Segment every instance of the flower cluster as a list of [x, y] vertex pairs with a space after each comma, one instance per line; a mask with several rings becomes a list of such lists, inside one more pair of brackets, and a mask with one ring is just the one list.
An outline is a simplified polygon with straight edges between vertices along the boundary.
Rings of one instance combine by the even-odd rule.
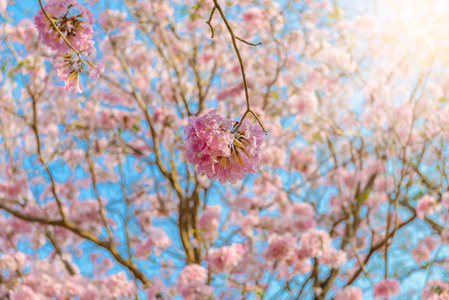
[[345, 300], [349, 299], [356, 300], [363, 300], [363, 290], [357, 287], [353, 287], [349, 286], [350, 287], [342, 288], [344, 289], [338, 291], [336, 294], [334, 299], [337, 300]]
[[206, 285], [207, 279], [207, 270], [203, 267], [196, 264], [192, 264], [185, 267], [180, 274], [177, 281], [177, 288], [178, 292], [183, 298], [187, 300], [192, 299], [206, 299], [213, 294], [213, 290], [211, 286]]
[[255, 174], [257, 171], [257, 165], [261, 158], [261, 144], [263, 141], [263, 130], [257, 125], [250, 124], [246, 119], [236, 131], [237, 124], [228, 119], [222, 117], [217, 114], [215, 109], [204, 116], [200, 117], [191, 116], [188, 121], [190, 123], [184, 128], [184, 132], [187, 136], [184, 144], [186, 152], [186, 158], [190, 163], [198, 165], [198, 172], [206, 173], [209, 179], [213, 180], [217, 180], [221, 183], [229, 182], [234, 183], [245, 178], [247, 173]]
[[8, 5], [8, 1], [6, 0], [0, 0], [0, 14], [4, 14], [6, 10]]
[[[82, 6], [75, 0], [49, 0], [44, 8], [48, 15], [54, 22], [70, 43], [78, 51], [94, 51], [93, 32], [92, 25], [94, 22], [93, 13], [86, 8]], [[44, 44], [60, 54], [66, 54], [72, 51], [64, 41], [53, 25], [47, 18], [42, 10], [39, 10], [35, 18], [35, 23], [39, 32], [39, 37]]]
[[267, 248], [263, 254], [267, 260], [283, 260], [287, 259], [292, 258], [294, 254], [295, 244], [295, 240], [290, 234], [282, 235], [272, 234], [268, 239], [268, 244]]
[[[76, 92], [81, 93], [82, 91], [80, 84], [80, 75], [84, 69], [84, 61], [78, 59], [76, 55], [70, 54], [55, 57], [54, 64], [56, 72], [58, 79], [65, 82], [65, 90], [69, 92]], [[104, 67], [100, 64], [95, 65], [87, 61], [90, 67], [89, 78], [91, 79], [98, 78], [103, 71]]]
[[320, 258], [326, 255], [331, 247], [332, 240], [327, 232], [323, 230], [311, 229], [303, 234], [301, 238], [300, 243], [301, 251], [305, 254], [303, 255], [313, 257]]
[[204, 210], [202, 215], [198, 221], [197, 225], [200, 232], [204, 240], [212, 242], [217, 238], [219, 234], [218, 230], [221, 214], [221, 206], [209, 206]]
[[[56, 71], [59, 79], [65, 82], [65, 89], [70, 92], [81, 92], [79, 81], [79, 76], [86, 68], [86, 63], [89, 67], [89, 78], [97, 78], [103, 71], [103, 65], [95, 65], [85, 58], [95, 52], [92, 23], [94, 23], [93, 13], [88, 9], [81, 5], [75, 0], [49, 0], [44, 7], [46, 14], [40, 9], [34, 19], [39, 33], [39, 37], [43, 44], [55, 51], [58, 56], [54, 62]], [[65, 42], [63, 36], [76, 51], [75, 51]], [[56, 25], [60, 32], [55, 27]]]
[[438, 300], [441, 299], [448, 299], [449, 297], [449, 284], [446, 282], [437, 279], [433, 279], [428, 281], [424, 289], [421, 294], [421, 298], [424, 299]]
[[418, 218], [423, 219], [427, 216], [432, 214], [436, 210], [438, 205], [436, 199], [433, 197], [429, 195], [425, 195], [418, 201], [418, 205], [417, 206], [416, 211]]
[[393, 279], [385, 279], [378, 283], [378, 284], [374, 285], [374, 298], [378, 299], [383, 298], [388, 299], [393, 297], [399, 294], [400, 288], [400, 284], [397, 280]]
[[420, 240], [417, 247], [413, 249], [411, 253], [413, 258], [418, 264], [422, 264], [424, 262], [428, 261], [431, 257], [431, 252], [438, 247], [439, 243], [438, 241], [431, 236], [426, 236], [424, 239]]
[[160, 255], [162, 250], [166, 249], [171, 245], [171, 241], [169, 237], [165, 232], [165, 231], [160, 228], [154, 228], [149, 235], [147, 239], [143, 241], [140, 245], [136, 247], [137, 249], [135, 254], [137, 258], [145, 259], [149, 255], [150, 255], [154, 246], [156, 255]]
[[210, 250], [208, 257], [208, 261], [210, 268], [213, 272], [218, 273], [229, 272], [236, 268], [240, 262], [244, 253], [244, 249], [242, 244], [235, 244], [235, 243], [229, 246], [224, 246], [220, 248], [215, 248]]

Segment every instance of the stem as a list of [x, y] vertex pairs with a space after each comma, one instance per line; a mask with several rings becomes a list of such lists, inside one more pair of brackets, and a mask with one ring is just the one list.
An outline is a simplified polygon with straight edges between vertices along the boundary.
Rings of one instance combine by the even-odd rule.
[[28, 92], [32, 100], [33, 122], [31, 127], [32, 127], [35, 136], [36, 144], [36, 149], [39, 159], [44, 167], [45, 170], [50, 179], [51, 183], [51, 190], [56, 202], [60, 213], [63, 220], [66, 221], [67, 219], [64, 209], [63, 205], [57, 194], [56, 187], [56, 183], [52, 174], [46, 162], [42, 151], [40, 138], [39, 133], [38, 125], [37, 100], [34, 94], [31, 90], [27, 84], [26, 86], [27, 92]]
[[[239, 124], [233, 131], [234, 132], [240, 127], [248, 113], [252, 113], [255, 117], [262, 129], [266, 132], [266, 131], [261, 121], [256, 114], [256, 113], [251, 110], [251, 106], [250, 104], [248, 88], [245, 71], [243, 61], [239, 50], [237, 44], [236, 39], [250, 45], [256, 46], [262, 43], [257, 44], [253, 44], [245, 41], [237, 37], [234, 33], [221, 7], [218, 3], [218, 0], [213, 0], [215, 5], [213, 11], [217, 9], [221, 16], [226, 26], [231, 37], [232, 43], [237, 56], [239, 61], [243, 82], [245, 92], [245, 96], [247, 107], [247, 109], [244, 114]], [[211, 17], [213, 13], [212, 11]], [[210, 25], [210, 21], [208, 24]]]
[[239, 50], [236, 42], [236, 38], [234, 33], [222, 9], [217, 0], [213, 0], [216, 8], [219, 12], [227, 28], [232, 40], [233, 47], [235, 51], [239, 61], [245, 91], [245, 95], [247, 106], [247, 110], [251, 109], [250, 105], [248, 89], [245, 71], [243, 61]]
[[260, 42], [256, 44], [257, 43], [252, 43], [245, 40], [237, 36], [235, 38], [240, 41], [248, 45], [253, 46], [258, 46], [262, 44], [262, 42]]
[[209, 19], [204, 23], [208, 24], [211, 30], [211, 38], [214, 38], [214, 30], [211, 24], [211, 21], [213, 17], [214, 13], [216, 9], [216, 7], [215, 5], [211, 12]]

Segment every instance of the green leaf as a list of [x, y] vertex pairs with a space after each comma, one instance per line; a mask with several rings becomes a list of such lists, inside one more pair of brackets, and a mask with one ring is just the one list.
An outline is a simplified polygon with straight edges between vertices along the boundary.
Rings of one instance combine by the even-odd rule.
[[363, 192], [364, 193], [359, 194], [357, 198], [356, 197], [357, 202], [365, 202], [367, 200], [372, 189], [368, 189]]
[[9, 63], [9, 60], [5, 60], [4, 64], [2, 65], [1, 70], [2, 73], [5, 72], [7, 64]]

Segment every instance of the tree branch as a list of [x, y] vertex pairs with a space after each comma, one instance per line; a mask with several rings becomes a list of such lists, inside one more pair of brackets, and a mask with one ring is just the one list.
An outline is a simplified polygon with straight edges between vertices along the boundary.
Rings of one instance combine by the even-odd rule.
[[[220, 14], [226, 26], [231, 37], [233, 47], [237, 55], [240, 66], [242, 77], [244, 88], [247, 108], [237, 127], [233, 131], [233, 132], [237, 131], [243, 122], [247, 114], [250, 113], [254, 116], [264, 132], [267, 132], [264, 127], [263, 124], [255, 112], [252, 112], [249, 97], [248, 86], [244, 66], [242, 58], [236, 42], [237, 38], [232, 29], [221, 7], [218, 3], [218, 0], [213, 0], [215, 5], [214, 9], [216, 8]], [[248, 43], [243, 40], [239, 39], [241, 41]], [[252, 44], [255, 45], [257, 44]]]

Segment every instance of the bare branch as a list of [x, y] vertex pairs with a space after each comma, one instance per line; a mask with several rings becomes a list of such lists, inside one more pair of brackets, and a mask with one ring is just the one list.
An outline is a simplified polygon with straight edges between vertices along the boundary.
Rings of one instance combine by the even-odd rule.
[[211, 24], [211, 21], [213, 17], [214, 13], [216, 9], [216, 6], [214, 6], [212, 10], [209, 18], [208, 21], [204, 22], [207, 24], [208, 24], [211, 30], [211, 38], [214, 38], [214, 30]]
[[[241, 55], [236, 42], [237, 38], [232, 29], [221, 7], [218, 3], [218, 0], [213, 0], [215, 5], [214, 7], [218, 10], [226, 26], [231, 37], [232, 43], [237, 56], [239, 61], [243, 82], [245, 93], [245, 97], [247, 106], [247, 110], [246, 110], [237, 127], [232, 132], [236, 132], [243, 122], [245, 118], [248, 113], [252, 113], [255, 117], [262, 129], [267, 132], [264, 127], [261, 121], [258, 117], [255, 112], [252, 112], [249, 97], [248, 87], [243, 61]], [[242, 41], [244, 40], [238, 39]]]
[[258, 46], [262, 44], [262, 42], [257, 43], [257, 44], [249, 42], [243, 39], [238, 37], [237, 35], [236, 38], [236, 39], [248, 45], [253, 46]]

